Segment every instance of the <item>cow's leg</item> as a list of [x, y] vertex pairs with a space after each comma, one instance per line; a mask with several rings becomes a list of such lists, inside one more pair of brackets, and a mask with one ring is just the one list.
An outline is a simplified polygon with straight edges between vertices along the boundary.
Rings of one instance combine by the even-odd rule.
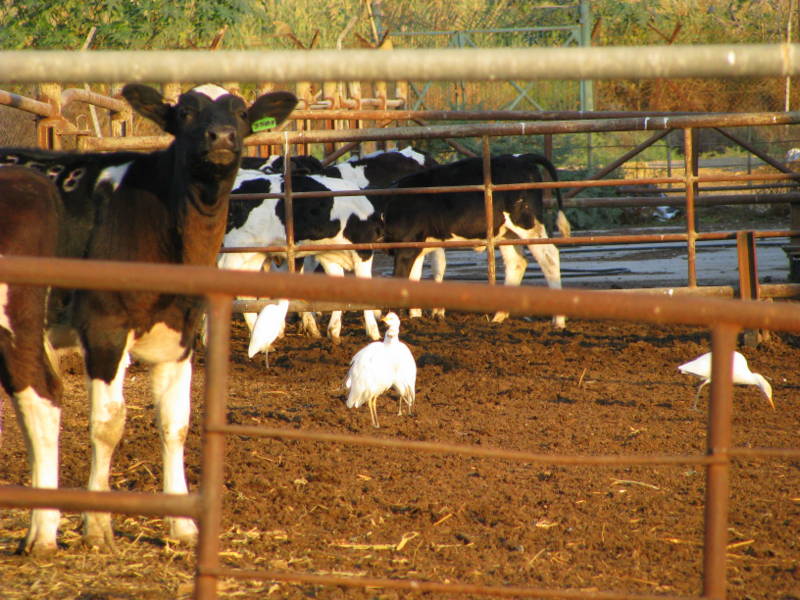
[[[550, 289], [561, 289], [560, 254], [558, 248], [552, 244], [531, 244], [529, 247], [530, 252], [539, 265]], [[532, 230], [531, 238], [536, 237], [547, 238], [548, 236], [544, 226], [537, 224], [537, 227]], [[565, 315], [555, 315], [553, 318], [553, 325], [558, 329], [565, 329]]]
[[[263, 270], [267, 272], [270, 270], [270, 263], [266, 254], [260, 253], [232, 253], [223, 253], [218, 255], [217, 264], [218, 268], [257, 271]], [[243, 317], [251, 334], [255, 322], [257, 318], [257, 313], [243, 313]], [[201, 327], [201, 336], [204, 346], [207, 346], [207, 326], [205, 316]], [[253, 300], [256, 298], [247, 296], [240, 296], [239, 299], [246, 300]]]
[[[380, 311], [366, 310], [364, 313], [364, 319], [367, 336], [374, 340], [380, 339], [380, 331], [376, 319], [376, 311], [380, 315]], [[362, 260], [356, 253], [354, 271], [356, 277], [365, 278], [372, 278], [372, 269], [373, 257], [371, 254], [368, 260]]]
[[[442, 282], [444, 278], [446, 267], [446, 256], [444, 248], [436, 248], [431, 250], [432, 258], [432, 268], [434, 281], [438, 282]], [[445, 308], [434, 308], [432, 312], [434, 317], [443, 320], [445, 317]]]
[[[527, 261], [518, 246], [506, 245], [501, 245], [499, 248], [504, 265], [505, 275], [504, 281], [505, 285], [516, 286], [520, 285], [525, 273], [527, 266]], [[492, 322], [501, 323], [508, 317], [508, 312], [504, 311], [498, 311], [493, 317]]]
[[[90, 409], [91, 466], [88, 487], [89, 491], [108, 491], [112, 455], [123, 433], [125, 418], [125, 407], [123, 393], [123, 381], [129, 361], [128, 350], [132, 334], [125, 340], [118, 336], [100, 334], [99, 338], [86, 337], [85, 342]], [[114, 546], [110, 513], [86, 512], [84, 516], [84, 541], [88, 546], [111, 551]]]
[[[415, 248], [399, 248], [394, 250], [394, 277], [407, 278], [413, 281], [419, 281], [421, 277], [424, 259], [424, 253]], [[422, 311], [418, 308], [411, 308], [409, 311], [409, 318], [417, 318], [422, 316]]]
[[[152, 374], [152, 385], [155, 401], [156, 419], [162, 444], [163, 472], [163, 491], [167, 494], [184, 494], [188, 492], [184, 469], [184, 444], [189, 428], [192, 366], [190, 356], [182, 361], [159, 363], [154, 366]], [[167, 521], [171, 538], [190, 544], [196, 543], [198, 531], [195, 522], [188, 518], [168, 517]]]
[[[58, 446], [60, 418], [61, 383], [45, 351], [44, 327], [46, 290], [42, 287], [12, 286], [0, 283], [0, 386], [10, 395], [26, 447], [32, 487], [43, 488], [58, 488]], [[29, 531], [20, 546], [21, 552], [39, 555], [55, 551], [60, 512], [53, 509], [36, 509], [32, 511]], [[0, 418], [0, 436], [2, 433], [2, 422]]]
[[[342, 311], [332, 311], [327, 330], [328, 335], [334, 344], [340, 344], [341, 340], [340, 336], [341, 332], [341, 327]], [[339, 277], [344, 277], [344, 268], [340, 265], [331, 261], [322, 259], [320, 262], [326, 274], [330, 276]]]
[[[31, 486], [37, 488], [58, 488], [58, 445], [61, 410], [51, 398], [44, 397], [29, 386], [22, 390], [12, 393], [11, 397], [26, 444], [31, 475]], [[37, 555], [46, 554], [56, 550], [56, 540], [60, 514], [58, 509], [36, 509], [32, 511], [29, 530], [25, 540], [20, 548], [21, 552]]]
[[[318, 338], [322, 337], [314, 313], [309, 311], [300, 313], [300, 332], [310, 337]], [[297, 259], [300, 261], [296, 263], [296, 272], [301, 273], [305, 272], [305, 263], [304, 259]]]

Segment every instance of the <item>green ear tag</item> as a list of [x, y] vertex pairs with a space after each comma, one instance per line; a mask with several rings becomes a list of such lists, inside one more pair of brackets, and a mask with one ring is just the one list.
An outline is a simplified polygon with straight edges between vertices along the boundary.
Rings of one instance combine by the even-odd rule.
[[252, 123], [251, 128], [253, 132], [257, 132], [269, 129], [276, 127], [277, 123], [275, 117], [264, 117], [259, 119]]

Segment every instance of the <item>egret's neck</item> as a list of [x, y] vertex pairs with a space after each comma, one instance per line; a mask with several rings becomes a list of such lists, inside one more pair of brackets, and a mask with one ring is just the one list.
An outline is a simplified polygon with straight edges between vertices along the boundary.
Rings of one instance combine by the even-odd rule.
[[385, 332], [384, 343], [387, 344], [391, 344], [396, 343], [399, 337], [399, 330], [394, 328], [390, 328]]

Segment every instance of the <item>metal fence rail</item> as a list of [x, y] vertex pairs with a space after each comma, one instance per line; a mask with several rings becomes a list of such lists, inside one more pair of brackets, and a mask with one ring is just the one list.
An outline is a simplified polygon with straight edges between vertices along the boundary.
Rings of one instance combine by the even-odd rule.
[[[189, 515], [200, 521], [196, 599], [216, 598], [218, 577], [260, 578], [310, 582], [351, 587], [380, 586], [411, 591], [436, 591], [444, 593], [571, 598], [619, 598], [643, 600], [652, 596], [613, 593], [589, 594], [576, 591], [409, 581], [374, 578], [332, 578], [303, 573], [237, 571], [219, 566], [219, 535], [222, 505], [224, 436], [233, 433], [406, 448], [416, 451], [452, 453], [535, 462], [600, 465], [689, 463], [705, 465], [708, 474], [704, 555], [704, 597], [725, 598], [725, 555], [730, 461], [732, 456], [792, 457], [800, 454], [796, 449], [759, 450], [730, 448], [732, 381], [726, 357], [733, 349], [739, 328], [763, 328], [800, 332], [800, 306], [701, 298], [674, 298], [661, 296], [494, 286], [487, 288], [485, 284], [355, 280], [346, 282], [313, 275], [243, 273], [200, 267], [17, 257], [0, 258], [0, 280], [8, 283], [64, 286], [95, 289], [150, 290], [166, 293], [205, 294], [209, 300], [210, 333], [207, 360], [202, 472], [199, 492], [180, 497], [120, 492], [89, 492], [42, 490], [6, 486], [0, 487], [0, 506], [46, 507]], [[379, 306], [431, 308], [442, 304], [455, 309], [486, 312], [506, 309], [515, 314], [549, 315], [558, 313], [580, 318], [691, 324], [711, 327], [714, 358], [710, 410], [710, 431], [707, 454], [690, 456], [581, 456], [545, 455], [479, 447], [392, 440], [327, 433], [227, 425], [225, 417], [231, 300], [236, 294], [366, 302]]]
[[716, 45], [694, 45], [562, 48], [427, 49], [396, 49], [391, 52], [377, 52], [370, 50], [241, 51], [219, 50], [214, 52], [189, 50], [169, 51], [93, 51], [89, 52], [29, 50], [0, 52], [0, 81], [18, 83], [38, 82], [48, 80], [98, 82], [141, 81], [162, 82], [185, 81], [278, 81], [285, 82], [325, 80], [386, 81], [392, 80], [489, 81], [501, 80], [590, 79], [682, 77], [747, 77], [794, 76], [800, 74], [800, 44], [720, 44]]

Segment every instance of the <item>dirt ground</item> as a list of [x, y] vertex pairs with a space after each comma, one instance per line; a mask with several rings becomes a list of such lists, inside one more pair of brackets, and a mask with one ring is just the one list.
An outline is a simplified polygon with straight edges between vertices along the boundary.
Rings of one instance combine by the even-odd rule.
[[[228, 567], [454, 582], [653, 594], [696, 595], [701, 594], [704, 471], [697, 467], [566, 467], [308, 442], [237, 437], [228, 439], [222, 560]], [[544, 453], [595, 454], [673, 454], [704, 452], [706, 391], [697, 410], [691, 410], [697, 382], [679, 373], [675, 366], [708, 350], [709, 332], [693, 328], [571, 320], [565, 332], [554, 332], [546, 319], [513, 318], [498, 327], [482, 315], [450, 313], [445, 321], [403, 319], [401, 337], [410, 345], [419, 366], [415, 415], [398, 417], [394, 397], [379, 401], [380, 430], [371, 427], [367, 408], [347, 410], [340, 387], [351, 355], [367, 342], [357, 314], [346, 316], [342, 346], [303, 337], [289, 327], [265, 370], [262, 356], [246, 358], [247, 331], [239, 316], [234, 319], [229, 404], [229, 422], [506, 448]], [[117, 554], [94, 554], [81, 547], [79, 514], [63, 515], [60, 551], [53, 557], [36, 559], [14, 555], [28, 522], [25, 510], [1, 510], [0, 515], [0, 597], [5, 598], [77, 598], [83, 600], [187, 598], [191, 596], [194, 553], [165, 539], [161, 519], [116, 516]], [[730, 599], [800, 598], [800, 462], [795, 460], [737, 461], [733, 470], [728, 565]], [[757, 447], [798, 447], [800, 337], [778, 333], [767, 343], [747, 352], [752, 368], [771, 379], [778, 411], [773, 412], [755, 387], [735, 388], [734, 440], [737, 445]], [[160, 455], [145, 367], [133, 364], [127, 382], [128, 419], [125, 436], [115, 456], [111, 485], [117, 489], [155, 491], [160, 488]], [[61, 477], [63, 487], [81, 487], [88, 477], [87, 415], [80, 362], [67, 362]], [[286, 583], [223, 580], [219, 588], [223, 598], [400, 598], [404, 593], [379, 589], [343, 589]], [[19, 431], [6, 398], [5, 434], [0, 452], [0, 483], [23, 484], [28, 477]], [[185, 456], [191, 486], [198, 480], [203, 354], [197, 356], [193, 422]]]

